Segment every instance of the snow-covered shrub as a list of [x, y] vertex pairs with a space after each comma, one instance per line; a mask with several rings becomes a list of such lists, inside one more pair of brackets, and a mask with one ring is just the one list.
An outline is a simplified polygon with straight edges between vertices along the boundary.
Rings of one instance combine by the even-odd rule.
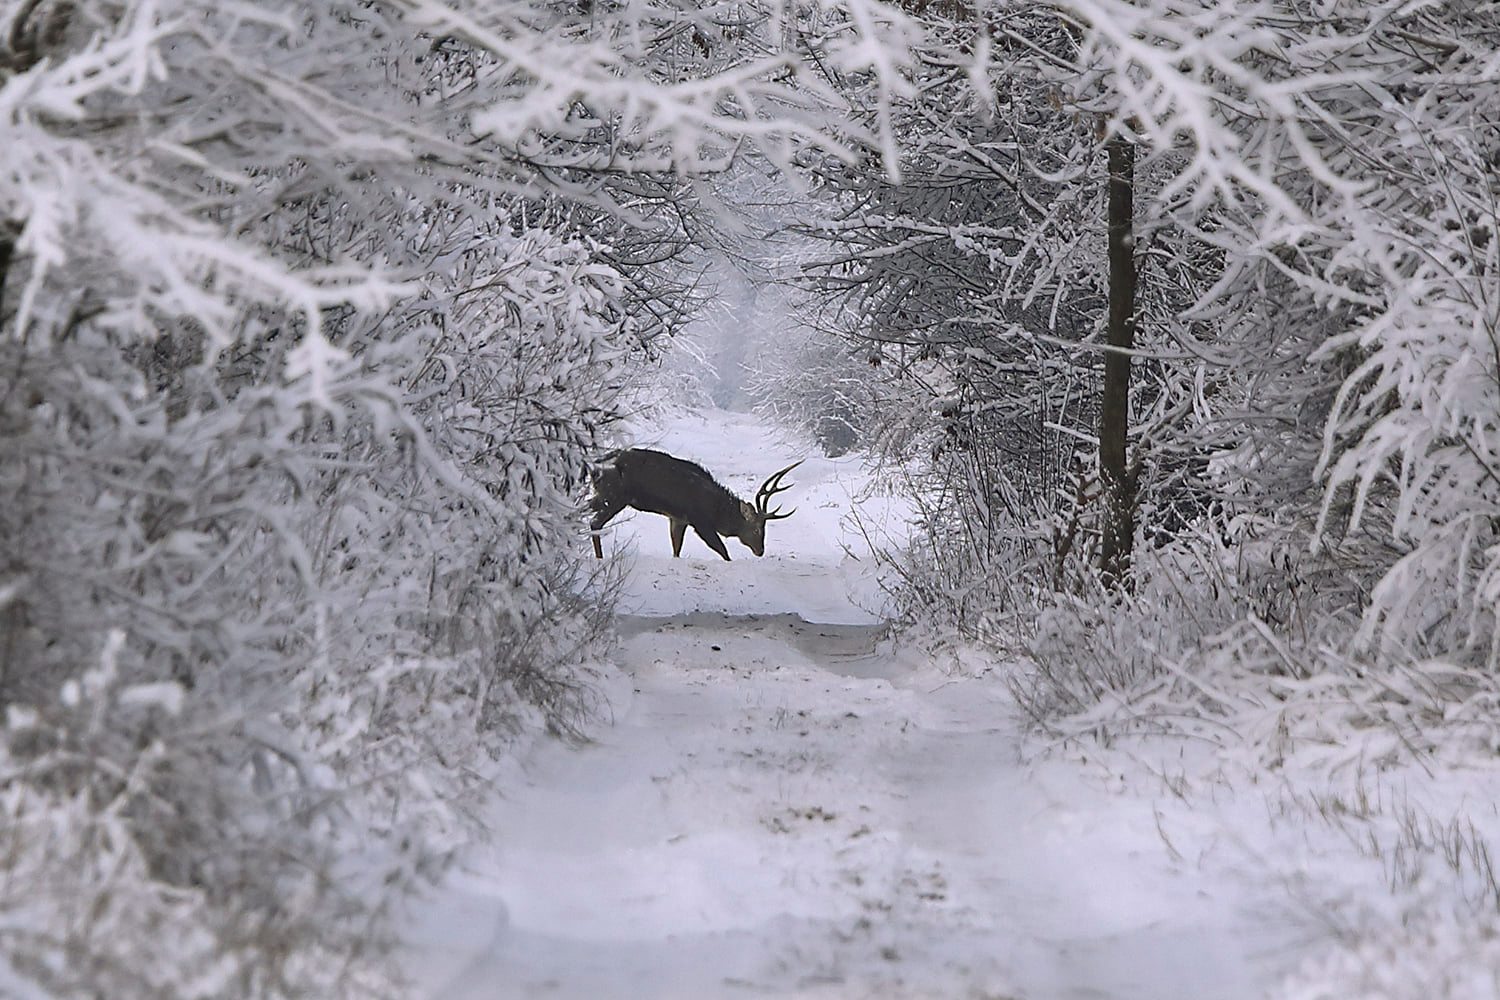
[[870, 359], [861, 357], [847, 342], [825, 338], [816, 333], [788, 333], [770, 344], [757, 358], [747, 392], [756, 401], [755, 410], [777, 426], [796, 429], [815, 441], [828, 457], [837, 457], [857, 448], [868, 448], [873, 442], [867, 435], [872, 430], [883, 387], [869, 375]]
[[[108, 822], [126, 884], [100, 883], [119, 898], [154, 897], [166, 920], [182, 909], [214, 961], [165, 962], [158, 979], [142, 980], [119, 929], [78, 923], [80, 901], [65, 884], [37, 894], [19, 877], [0, 890], [2, 922], [26, 933], [0, 934], [0, 954], [27, 975], [67, 967], [78, 980], [45, 979], [58, 996], [368, 995], [362, 961], [383, 958], [378, 912], [338, 874], [341, 854], [379, 850], [387, 889], [434, 872], [449, 848], [466, 837], [485, 766], [531, 716], [569, 730], [587, 705], [583, 674], [603, 622], [575, 596], [579, 548], [570, 492], [605, 420], [622, 348], [617, 275], [597, 265], [592, 248], [538, 231], [517, 238], [500, 231], [473, 242], [472, 262], [406, 303], [406, 328], [379, 323], [357, 357], [333, 363], [318, 391], [326, 406], [309, 408], [297, 383], [285, 384], [278, 350], [250, 364], [254, 343], [216, 358], [181, 359], [172, 338], [133, 344], [91, 324], [0, 350], [26, 381], [7, 396], [0, 450], [6, 566], [4, 704], [11, 710], [6, 773], [20, 821], [59, 824], [60, 842], [87, 851], [94, 826]], [[108, 696], [118, 682], [120, 697], [90, 710], [91, 733], [79, 733], [78, 689]], [[95, 683], [79, 673], [110, 643], [110, 677]], [[83, 867], [63, 849], [28, 861]], [[138, 702], [148, 693], [172, 711]], [[210, 968], [219, 987], [195, 978]]]
[[974, 494], [956, 485], [949, 469], [926, 481], [910, 474], [901, 485], [915, 503], [918, 532], [902, 552], [885, 554], [894, 572], [893, 615], [904, 626], [938, 637], [946, 635], [971, 639], [998, 650], [1020, 652], [1031, 632], [1031, 610], [1050, 577], [1047, 538], [1037, 518], [1016, 518], [1003, 509], [978, 506], [973, 501]]
[[[107, 634], [95, 660], [35, 705], [8, 704], [0, 754], [0, 988], [10, 997], [211, 997], [272, 995], [383, 996], [390, 992], [377, 961], [393, 942], [351, 880], [331, 878], [340, 866], [329, 824], [346, 825], [331, 811], [350, 801], [329, 785], [327, 773], [274, 718], [257, 719], [216, 692], [157, 677], [119, 630]], [[299, 785], [272, 784], [270, 770], [306, 766]]]
[[[1500, 409], [1492, 283], [1496, 262], [1495, 88], [1468, 85], [1493, 67], [1494, 9], [1330, 3], [1311, 16], [1303, 5], [1162, 4], [1091, 0], [1060, 5], [1069, 33], [1020, 4], [991, 6], [984, 16], [1004, 25], [955, 73], [949, 55], [962, 44], [921, 50], [917, 71], [930, 74], [904, 121], [915, 133], [906, 162], [915, 184], [887, 189], [874, 173], [825, 171], [832, 216], [814, 228], [839, 248], [827, 258], [827, 287], [855, 301], [865, 336], [900, 350], [914, 412], [940, 411], [959, 436], [952, 447], [1009, 448], [1004, 478], [1054, 519], [1069, 510], [1066, 455], [1094, 424], [1089, 366], [1057, 343], [1088, 344], [1103, 316], [1098, 247], [1103, 241], [1099, 140], [1113, 128], [1127, 132], [1141, 154], [1135, 174], [1138, 358], [1132, 450], [1140, 464], [1145, 544], [1198, 546], [1193, 558], [1220, 565], [1218, 512], [1257, 525], [1246, 548], [1309, 553], [1295, 561], [1318, 585], [1302, 588], [1290, 567], [1257, 566], [1250, 550], [1202, 586], [1212, 614], [1169, 602], [1149, 565], [1136, 576], [1133, 596], [1098, 595], [1097, 612], [1049, 631], [1091, 634], [1121, 614], [1142, 616], [1143, 632], [1213, 636], [1223, 628], [1261, 634], [1250, 613], [1272, 594], [1301, 593], [1300, 622], [1359, 622], [1351, 657], [1384, 674], [1436, 664], [1491, 669], [1500, 653], [1495, 415]], [[938, 556], [1008, 499], [992, 475], [953, 475], [957, 503], [935, 486], [934, 501], [953, 508], [956, 530], [934, 539]], [[1307, 670], [1346, 673], [1290, 622], [1258, 618]], [[934, 41], [980, 31], [936, 4], [922, 15]], [[994, 572], [982, 557], [970, 560], [976, 589]], [[958, 576], [940, 586], [979, 608]], [[1040, 523], [1033, 512], [1010, 513], [1014, 524]]]
[[1218, 758], [1257, 770], [1317, 776], [1402, 767], [1460, 767], [1491, 757], [1500, 743], [1500, 682], [1486, 670], [1440, 658], [1375, 656], [1349, 643], [1364, 606], [1336, 561], [1274, 542], [1231, 547], [1205, 538], [1142, 551], [1135, 591], [1105, 598], [1044, 592], [1025, 612], [1033, 617], [1028, 664], [1014, 676], [1014, 691], [1033, 721], [1052, 735], [1110, 739], [1130, 734], [1166, 734], [1219, 748]]
[[660, 413], [715, 407], [715, 388], [720, 383], [719, 374], [705, 352], [701, 337], [695, 325], [667, 337], [654, 338], [631, 367], [629, 381], [624, 390], [624, 406], [629, 413], [650, 418]]
[[1500, 921], [1493, 914], [1478, 917], [1433, 911], [1410, 915], [1398, 922], [1352, 934], [1304, 962], [1269, 994], [1275, 1000], [1463, 1000], [1500, 995]]
[[1297, 554], [1271, 545], [1254, 548], [1259, 559], [1246, 559], [1246, 549], [1228, 546], [1212, 531], [1184, 533], [1165, 546], [1142, 548], [1137, 554], [1133, 587], [1127, 592], [1108, 591], [1085, 573], [1080, 579], [1093, 585], [1080, 589], [1039, 591], [1025, 613], [1033, 619], [1026, 666], [1013, 678], [1013, 691], [1031, 719], [1048, 731], [1112, 737], [1132, 732], [1174, 733], [1234, 744], [1249, 731], [1265, 735], [1258, 723], [1241, 732], [1227, 716], [1243, 705], [1223, 703], [1223, 690], [1242, 696], [1241, 680], [1297, 673], [1296, 662], [1353, 620], [1348, 608], [1341, 618], [1331, 601], [1314, 599], [1313, 570], [1297, 562]]
[[[1221, 274], [1196, 311], [1217, 320], [1219, 336], [1188, 345], [1193, 352], [1231, 372], [1213, 399], [1199, 398], [1208, 438], [1223, 441], [1248, 509], [1261, 516], [1292, 513], [1299, 541], [1339, 547], [1368, 525], [1386, 536], [1385, 547], [1360, 546], [1356, 573], [1372, 585], [1359, 639], [1371, 656], [1422, 660], [1436, 655], [1493, 667], [1497, 655], [1495, 509], [1496, 396], [1493, 276], [1496, 265], [1495, 89], [1467, 83], [1492, 68], [1498, 23], [1494, 9], [1413, 6], [1395, 10], [1358, 2], [1329, 4], [1314, 18], [1296, 17], [1297, 3], [1252, 9], [1211, 3], [1179, 9], [1097, 0], [1073, 6], [1086, 25], [1084, 55], [1092, 69], [1077, 97], [1088, 108], [1133, 119], [1153, 151], [1188, 144], [1196, 153], [1166, 188], [1192, 202], [1186, 218], [1211, 225], [1206, 241], [1222, 250]], [[1321, 508], [1309, 508], [1299, 476], [1321, 485]], [[1299, 503], [1296, 512], [1268, 510], [1278, 499]], [[1287, 55], [1269, 57], [1268, 41]]]

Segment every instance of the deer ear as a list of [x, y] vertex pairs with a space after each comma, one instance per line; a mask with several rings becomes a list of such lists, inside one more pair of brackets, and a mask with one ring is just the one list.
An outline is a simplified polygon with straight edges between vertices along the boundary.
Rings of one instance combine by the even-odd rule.
[[742, 515], [747, 522], [759, 516], [759, 512], [748, 502], [741, 501], [740, 504]]

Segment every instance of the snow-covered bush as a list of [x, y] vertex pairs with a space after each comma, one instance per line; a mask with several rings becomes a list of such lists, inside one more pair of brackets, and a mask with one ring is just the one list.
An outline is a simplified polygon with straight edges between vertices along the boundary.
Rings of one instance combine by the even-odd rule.
[[[1497, 386], [1490, 285], [1496, 259], [1494, 88], [1469, 86], [1493, 65], [1494, 10], [1361, 3], [1177, 4], [1087, 0], [1036, 15], [1033, 6], [1000, 3], [975, 19], [942, 4], [921, 11], [929, 45], [918, 50], [919, 96], [897, 110], [912, 136], [903, 165], [916, 184], [889, 186], [876, 173], [829, 166], [819, 174], [831, 209], [810, 230], [837, 245], [820, 274], [825, 291], [851, 301], [860, 336], [882, 348], [914, 411], [975, 456], [921, 482], [951, 519], [931, 541], [938, 559], [1003, 512], [1002, 533], [1053, 533], [1086, 506], [1071, 485], [1073, 450], [1085, 446], [1097, 420], [1090, 345], [1102, 323], [1102, 138], [1117, 131], [1137, 145], [1135, 264], [1140, 283], [1133, 444], [1145, 522], [1139, 544], [1200, 546], [1192, 559], [1218, 565], [1226, 517], [1244, 525], [1247, 547], [1311, 553], [1297, 560], [1317, 581], [1301, 619], [1359, 620], [1357, 657], [1384, 670], [1437, 662], [1492, 670], [1500, 641], [1494, 614], [1500, 548], [1494, 536]], [[1134, 604], [1164, 632], [1211, 635], [1235, 617], [1182, 618], [1144, 569], [1128, 595], [1096, 595], [1101, 618]], [[1223, 611], [1297, 589], [1286, 568], [1254, 568], [1250, 555], [1212, 584], [1239, 590]], [[937, 583], [977, 612], [1003, 537]], [[1261, 619], [1283, 641], [1302, 641], [1287, 623]], [[1327, 662], [1308, 646], [1308, 670]], [[1077, 595], [1076, 576], [1053, 580]], [[931, 434], [906, 439], [936, 449]]]
[[[1011, 646], [1021, 642], [1051, 588], [1101, 597], [1088, 562], [1099, 553], [1104, 513], [1097, 468], [1108, 266], [1105, 257], [1106, 164], [1097, 115], [1082, 116], [1064, 96], [1089, 70], [1074, 63], [1078, 39], [1056, 9], [1006, 2], [986, 9], [978, 27], [966, 8], [939, 3], [923, 6], [924, 43], [918, 50], [919, 97], [897, 104], [903, 135], [900, 184], [869, 170], [824, 163], [816, 173], [823, 214], [809, 214], [804, 229], [824, 250], [806, 269], [813, 293], [838, 306], [852, 351], [876, 363], [882, 402], [862, 416], [867, 437], [884, 458], [919, 462], [923, 473], [911, 481], [926, 516], [922, 538], [904, 564], [909, 617], [941, 620], [947, 628]], [[1149, 218], [1138, 233], [1138, 290], [1137, 433], [1152, 449], [1134, 458], [1153, 545], [1190, 531], [1210, 505], [1202, 484], [1207, 449], [1182, 427], [1195, 413], [1184, 404], [1182, 387], [1206, 391], [1185, 364], [1149, 358], [1192, 322], [1179, 315], [1211, 281], [1211, 254], [1194, 247], [1167, 215]], [[1140, 201], [1150, 204], [1179, 162], [1170, 154], [1140, 170]]]
[[1132, 116], [1151, 149], [1187, 144], [1196, 152], [1165, 190], [1182, 193], [1193, 209], [1182, 221], [1211, 223], [1217, 231], [1203, 238], [1223, 251], [1222, 273], [1198, 313], [1218, 318], [1216, 339], [1187, 345], [1234, 373], [1213, 399], [1199, 398], [1209, 436], [1225, 442], [1226, 471], [1252, 513], [1271, 516], [1267, 501], [1299, 498], [1296, 488], [1267, 482], [1310, 473], [1322, 482], [1322, 509], [1303, 508], [1284, 523], [1336, 551], [1369, 524], [1388, 544], [1358, 547], [1356, 573], [1372, 584], [1360, 637], [1370, 654], [1397, 659], [1442, 656], [1493, 667], [1496, 652], [1493, 452], [1496, 387], [1491, 284], [1495, 262], [1495, 89], [1468, 85], [1492, 66], [1498, 25], [1492, 9], [1336, 3], [1307, 18], [1295, 2], [1257, 9], [1205, 3], [1199, 11], [1103, 2], [1070, 5], [1087, 25], [1083, 55], [1095, 71], [1078, 96], [1089, 107]]
[[1433, 910], [1416, 914], [1380, 927], [1346, 935], [1335, 947], [1307, 960], [1271, 994], [1277, 1000], [1340, 1000], [1357, 997], [1361, 1000], [1463, 1000], [1500, 995], [1500, 921], [1491, 915], [1477, 917]]
[[[407, 329], [382, 324], [358, 359], [337, 362], [318, 389], [326, 408], [307, 407], [298, 383], [284, 383], [279, 351], [249, 364], [250, 344], [212, 360], [170, 358], [175, 340], [133, 345], [93, 326], [0, 349], [8, 364], [28, 374], [5, 408], [3, 511], [8, 588], [3, 700], [11, 711], [6, 779], [26, 825], [84, 822], [57, 835], [86, 851], [91, 825], [107, 821], [137, 883], [99, 882], [98, 892], [157, 897], [161, 908], [206, 907], [191, 920], [201, 947], [223, 952], [212, 962], [185, 961], [181, 969], [215, 968], [221, 987], [165, 977], [131, 985], [130, 939], [104, 925], [78, 924], [81, 902], [69, 889], [37, 894], [27, 887], [37, 872], [4, 881], [0, 906], [25, 933], [0, 938], [7, 961], [28, 973], [65, 967], [78, 981], [44, 980], [59, 995], [366, 995], [366, 975], [347, 962], [384, 955], [368, 904], [337, 877], [340, 856], [381, 843], [391, 888], [428, 873], [461, 838], [489, 759], [532, 714], [566, 730], [585, 707], [582, 675], [601, 622], [576, 597], [571, 490], [609, 412], [609, 390], [622, 348], [617, 276], [596, 264], [591, 248], [537, 231], [519, 238], [500, 232], [475, 242], [473, 265], [407, 303]], [[111, 642], [109, 679], [93, 683], [82, 673]], [[84, 715], [69, 706], [92, 683], [100, 705]], [[72, 865], [80, 859], [44, 854], [31, 860]]]
[[857, 448], [867, 448], [875, 442], [867, 435], [873, 427], [883, 393], [881, 384], [869, 375], [870, 359], [861, 357], [845, 342], [802, 331], [789, 332], [758, 357], [747, 391], [756, 402], [756, 410], [777, 426], [796, 429], [817, 443], [826, 456], [837, 457]]
[[[1362, 766], [1346, 769], [1321, 790], [1299, 790], [1288, 784], [1279, 796], [1267, 798], [1272, 829], [1284, 827], [1303, 844], [1321, 828], [1336, 832], [1356, 857], [1323, 874], [1327, 882], [1313, 891], [1322, 908], [1335, 910], [1330, 939], [1306, 955], [1267, 996], [1292, 1000], [1333, 1000], [1344, 996], [1380, 1000], [1486, 997], [1500, 993], [1500, 879], [1495, 868], [1496, 847], [1491, 808], [1475, 802], [1475, 787], [1415, 765], [1381, 774]], [[1348, 881], [1358, 871], [1383, 879], [1390, 896], [1350, 895]], [[1286, 877], [1298, 879], [1294, 868]]]
[[[1358, 609], [1339, 609], [1318, 591], [1320, 582], [1305, 556], [1277, 545], [1229, 546], [1213, 533], [1202, 531], [1139, 552], [1132, 590], [1109, 593], [1097, 584], [1081, 589], [1039, 591], [1024, 612], [1034, 624], [1026, 633], [1028, 664], [1012, 681], [1019, 702], [1033, 721], [1050, 732], [1115, 737], [1129, 733], [1171, 733], [1236, 746], [1268, 735], [1263, 720], [1229, 716], [1270, 703], [1264, 688], [1301, 673], [1320, 645], [1350, 627]], [[1269, 760], [1286, 749], [1279, 738], [1275, 748], [1261, 747]]]

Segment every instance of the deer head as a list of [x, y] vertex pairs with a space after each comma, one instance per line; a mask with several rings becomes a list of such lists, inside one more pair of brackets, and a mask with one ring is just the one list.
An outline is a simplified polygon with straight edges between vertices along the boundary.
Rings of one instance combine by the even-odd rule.
[[791, 489], [790, 485], [781, 485], [782, 478], [804, 461], [800, 460], [769, 476], [756, 493], [754, 504], [741, 502], [742, 523], [736, 536], [758, 557], [764, 554], [765, 526], [768, 521], [790, 517], [796, 509], [782, 513], [779, 507], [774, 511], [768, 510], [770, 499], [776, 494]]

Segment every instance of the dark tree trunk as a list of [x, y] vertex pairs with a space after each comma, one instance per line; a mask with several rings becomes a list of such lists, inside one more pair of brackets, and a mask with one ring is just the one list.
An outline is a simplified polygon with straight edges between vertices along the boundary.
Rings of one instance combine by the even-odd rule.
[[1134, 145], [1126, 138], [1117, 134], [1107, 141], [1109, 168], [1108, 215], [1109, 306], [1104, 377], [1099, 426], [1100, 470], [1103, 489], [1104, 517], [1100, 567], [1106, 582], [1114, 587], [1127, 583], [1135, 525], [1136, 483], [1128, 462], [1127, 445], [1130, 411], [1131, 350], [1134, 346], [1136, 274], [1134, 257], [1133, 188]]
[[3, 293], [20, 233], [20, 226], [8, 219], [0, 220], [0, 305], [4, 300]]
[[12, 314], [7, 311], [8, 300], [6, 295], [9, 273], [14, 263], [21, 227], [11, 219], [0, 219], [0, 337], [13, 337], [21, 332], [10, 328]]

